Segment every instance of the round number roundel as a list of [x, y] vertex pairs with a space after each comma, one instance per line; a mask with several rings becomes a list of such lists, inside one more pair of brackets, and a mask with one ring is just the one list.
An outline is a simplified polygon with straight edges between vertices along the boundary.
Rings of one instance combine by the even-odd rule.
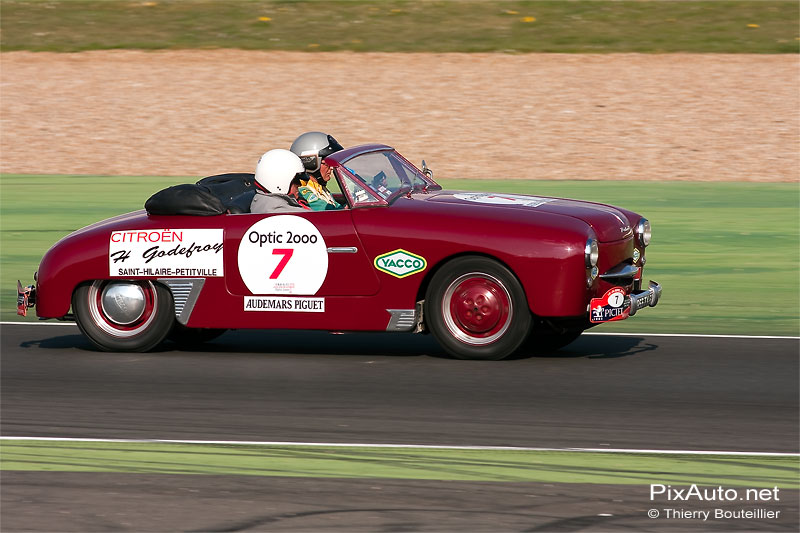
[[609, 294], [608, 298], [608, 302], [611, 307], [616, 308], [621, 307], [624, 302], [624, 298], [625, 296], [623, 291], [617, 291]]
[[287, 294], [312, 295], [316, 293], [324, 281], [327, 273], [328, 263], [327, 247], [321, 234], [313, 224], [304, 218], [291, 215], [277, 215], [259, 221], [247, 229], [240, 243], [238, 253], [238, 263], [239, 271], [246, 286], [254, 294]]

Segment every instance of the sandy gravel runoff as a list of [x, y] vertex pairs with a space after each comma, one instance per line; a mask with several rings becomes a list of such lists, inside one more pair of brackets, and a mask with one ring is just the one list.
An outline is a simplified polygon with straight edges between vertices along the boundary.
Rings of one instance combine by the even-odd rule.
[[0, 54], [0, 173], [201, 176], [231, 171], [252, 172], [260, 154], [269, 149], [289, 146], [295, 137], [308, 129], [331, 132], [345, 146], [377, 141], [395, 146], [415, 163], [424, 158], [440, 178], [800, 181], [800, 60], [797, 55], [635, 54], [587, 55], [535, 54], [384, 54], [217, 51], [108, 51], [67, 54], [12, 52]]

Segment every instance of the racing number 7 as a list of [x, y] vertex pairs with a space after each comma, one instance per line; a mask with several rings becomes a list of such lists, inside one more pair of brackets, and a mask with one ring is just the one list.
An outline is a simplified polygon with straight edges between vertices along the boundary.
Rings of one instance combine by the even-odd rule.
[[273, 272], [268, 279], [277, 279], [289, 261], [293, 254], [294, 249], [273, 249], [273, 255], [283, 255], [278, 264]]

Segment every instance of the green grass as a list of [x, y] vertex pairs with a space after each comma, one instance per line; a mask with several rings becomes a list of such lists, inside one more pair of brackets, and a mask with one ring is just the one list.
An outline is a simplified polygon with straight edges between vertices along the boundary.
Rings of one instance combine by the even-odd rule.
[[331, 447], [321, 446], [186, 444], [178, 443], [80, 442], [5, 440], [0, 443], [0, 470], [238, 475], [332, 478], [391, 478], [395, 479], [614, 484], [694, 484], [712, 486], [794, 489], [800, 488], [800, 463], [797, 457], [784, 456], [677, 455], [505, 450]]
[[[647, 251], [646, 278], [658, 281], [664, 288], [663, 298], [656, 308], [648, 308], [632, 319], [602, 325], [594, 331], [615, 332], [653, 332], [800, 336], [800, 184], [760, 183], [617, 182], [587, 181], [496, 181], [440, 180], [446, 188], [561, 196], [608, 203], [636, 211], [652, 221], [654, 239]], [[44, 252], [61, 237], [81, 227], [121, 213], [140, 209], [153, 192], [173, 184], [192, 182], [195, 178], [51, 176], [1, 175], [0, 186], [0, 320], [24, 320], [15, 314], [15, 285], [18, 278], [28, 285]]]
[[651, 52], [798, 53], [800, 32], [800, 7], [796, 0], [674, 1], [412, 1], [390, 0], [379, 2], [335, 0], [326, 1], [198, 0], [2, 0], [0, 46], [4, 51], [19, 50], [70, 52], [101, 49], [237, 48], [259, 50], [429, 52], [562, 52], [566, 53]]

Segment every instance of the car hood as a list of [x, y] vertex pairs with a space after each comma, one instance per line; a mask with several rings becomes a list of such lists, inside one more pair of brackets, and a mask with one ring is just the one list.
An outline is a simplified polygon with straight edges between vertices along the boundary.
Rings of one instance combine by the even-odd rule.
[[462, 191], [442, 191], [431, 193], [425, 200], [434, 203], [458, 204], [475, 208], [507, 210], [509, 217], [525, 216], [523, 211], [532, 215], [537, 212], [567, 216], [581, 220], [590, 225], [601, 242], [613, 242], [632, 235], [632, 228], [626, 216], [619, 210], [611, 206], [576, 200], [517, 194]]

